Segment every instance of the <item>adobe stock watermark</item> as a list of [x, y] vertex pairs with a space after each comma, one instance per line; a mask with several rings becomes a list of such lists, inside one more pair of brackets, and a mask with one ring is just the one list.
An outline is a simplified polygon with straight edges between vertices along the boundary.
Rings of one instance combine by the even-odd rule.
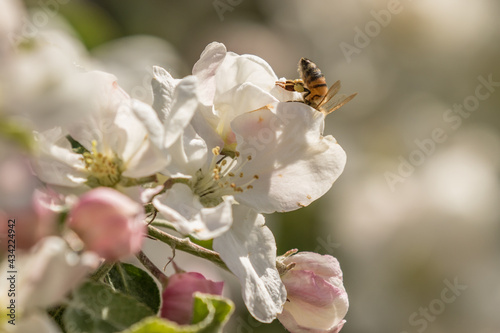
[[314, 248], [313, 252], [319, 253], [323, 253], [333, 255], [336, 249], [340, 248], [340, 243], [337, 243], [332, 240], [332, 236], [328, 235], [325, 239], [321, 237], [317, 236], [316, 240], [319, 244]]
[[221, 22], [224, 21], [224, 14], [229, 11], [229, 13], [233, 11], [235, 7], [239, 6], [244, 0], [214, 0], [212, 4]]
[[22, 26], [18, 33], [11, 33], [8, 37], [9, 40], [14, 47], [33, 38], [38, 34], [40, 29], [46, 26], [54, 16], [56, 16], [60, 9], [60, 5], [65, 5], [71, 0], [39, 0], [35, 3], [38, 5], [37, 10], [26, 17], [22, 17]]
[[[447, 279], [443, 280], [445, 287], [440, 293], [440, 297], [432, 300], [429, 303], [427, 307], [421, 307], [416, 311], [410, 314], [408, 322], [409, 322], [410, 326], [414, 327], [418, 333], [423, 333], [428, 328], [429, 324], [435, 321], [437, 317], [443, 313], [448, 305], [456, 301], [456, 300], [468, 286], [459, 283], [457, 278], [455, 277], [452, 283]], [[410, 333], [409, 331], [403, 331], [399, 333]]]
[[[398, 183], [402, 183], [415, 172], [416, 167], [421, 166], [436, 150], [437, 145], [445, 142], [449, 136], [445, 130], [441, 127], [436, 127], [431, 132], [429, 137], [422, 139], [415, 139], [414, 141], [416, 148], [410, 152], [407, 157], [399, 156], [399, 164], [395, 173], [388, 171], [384, 173], [385, 179], [391, 191], [394, 192]], [[473, 112], [479, 109], [481, 102], [490, 98], [491, 96], [500, 85], [500, 81], [493, 81], [492, 73], [486, 77], [478, 75], [477, 79], [480, 83], [475, 87], [474, 93], [464, 98], [463, 102], [453, 104], [452, 108], [445, 110], [442, 116], [443, 122], [451, 127], [451, 131], [456, 131], [462, 124], [464, 119], [469, 118]]]
[[[355, 34], [353, 38], [353, 45], [346, 42], [341, 42], [339, 46], [343, 54], [346, 59], [347, 63], [351, 63], [353, 55], [357, 55], [361, 53], [363, 49], [369, 46], [372, 40], [380, 34], [383, 28], [386, 28], [391, 22], [393, 16], [401, 13], [404, 8], [400, 0], [388, 0], [386, 9], [382, 9], [378, 11], [372, 10], [369, 12], [374, 19], [367, 22], [362, 30], [358, 25], [354, 27]], [[404, 0], [410, 2], [413, 0]]]

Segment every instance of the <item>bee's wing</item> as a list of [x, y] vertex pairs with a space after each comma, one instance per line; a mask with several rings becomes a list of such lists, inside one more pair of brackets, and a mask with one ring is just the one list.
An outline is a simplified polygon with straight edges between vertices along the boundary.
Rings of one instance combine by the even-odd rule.
[[319, 107], [322, 112], [327, 115], [338, 109], [347, 103], [355, 97], [358, 94], [356, 93], [348, 96], [344, 94], [337, 95], [338, 91], [339, 91], [341, 86], [340, 81], [336, 81], [330, 88], [327, 93], [327, 94], [320, 104]]

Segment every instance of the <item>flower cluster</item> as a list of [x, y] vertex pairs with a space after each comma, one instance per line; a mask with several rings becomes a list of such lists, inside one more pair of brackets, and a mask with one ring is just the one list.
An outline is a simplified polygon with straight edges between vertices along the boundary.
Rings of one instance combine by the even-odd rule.
[[[111, 332], [130, 327], [129, 333], [155, 326], [181, 330], [181, 325], [188, 325], [193, 332], [211, 327], [214, 332], [220, 330], [232, 310], [232, 303], [221, 295], [222, 283], [209, 281], [197, 272], [178, 272], [168, 278], [141, 251], [146, 234], [173, 247], [210, 260], [233, 273], [240, 281], [243, 299], [252, 317], [266, 324], [278, 318], [290, 332], [339, 332], [349, 304], [336, 258], [309, 253], [277, 258], [275, 237], [265, 223], [264, 213], [287, 212], [307, 206], [327, 192], [342, 172], [346, 161], [345, 152], [332, 136], [323, 134], [325, 115], [302, 102], [304, 93], [286, 90], [275, 83], [280, 80], [268, 64], [259, 57], [228, 52], [223, 44], [214, 42], [207, 46], [189, 76], [177, 80], [161, 67], [154, 67], [152, 85], [154, 100], [152, 106], [133, 99], [121, 88], [112, 74], [82, 69], [91, 63], [71, 38], [58, 32], [42, 33], [16, 44], [12, 36], [19, 34], [20, 24], [14, 21], [0, 27], [0, 64], [0, 214], [3, 220], [16, 220], [16, 250], [9, 246], [7, 229], [1, 225], [2, 245], [0, 258], [5, 266], [16, 257], [24, 278], [19, 281], [18, 314], [21, 325], [10, 325], [8, 314], [0, 320], [0, 326], [8, 331], [22, 332], [37, 327], [45, 332], [97, 330]], [[134, 254], [164, 288], [160, 293], [148, 274], [137, 267], [120, 262]], [[0, 10], [20, 19], [23, 11], [14, 0], [0, 3]], [[135, 309], [128, 318], [115, 314], [114, 306], [128, 304]], [[51, 60], [42, 70], [35, 64]], [[46, 314], [48, 308], [60, 327]], [[56, 38], [65, 48], [53, 46]]]

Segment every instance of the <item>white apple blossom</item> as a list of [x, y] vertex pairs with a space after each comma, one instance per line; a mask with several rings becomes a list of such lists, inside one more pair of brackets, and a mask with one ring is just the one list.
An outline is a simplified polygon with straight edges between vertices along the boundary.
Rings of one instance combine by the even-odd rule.
[[267, 323], [273, 321], [282, 310], [286, 299], [286, 291], [276, 267], [276, 244], [272, 232], [264, 225], [265, 221], [262, 215], [242, 205], [233, 205], [233, 217], [235, 221], [228, 232], [214, 239], [213, 247], [220, 255], [228, 267], [237, 277], [240, 281], [243, 299], [249, 311], [257, 320]]
[[[275, 96], [288, 100], [296, 98], [298, 93], [292, 93], [276, 86], [277, 78], [268, 64], [258, 57], [227, 52], [223, 44], [213, 43], [207, 47], [194, 67], [193, 72], [199, 81], [197, 94], [189, 94], [189, 103], [184, 103], [184, 109], [196, 108], [196, 112], [182, 136], [171, 145], [172, 162], [165, 173], [173, 178], [179, 177], [186, 178], [182, 184], [176, 184], [154, 200], [155, 207], [182, 232], [191, 234], [204, 239], [219, 235], [228, 229], [232, 221], [228, 213], [228, 207], [233, 200], [265, 213], [290, 211], [306, 206], [324, 194], [342, 172], [346, 161], [345, 153], [332, 136], [323, 136], [324, 118], [323, 114], [302, 103], [280, 102]], [[155, 99], [154, 108], [161, 115], [169, 115], [169, 109], [174, 102], [173, 91], [178, 82], [163, 69], [156, 66], [154, 71], [153, 88]], [[213, 217], [214, 209], [219, 212], [218, 223], [203, 220], [203, 215]], [[205, 214], [202, 209], [211, 209]]]
[[229, 229], [233, 220], [231, 207], [234, 201], [232, 197], [227, 197], [219, 204], [213, 207], [206, 207], [200, 202], [200, 198], [194, 194], [191, 188], [185, 184], [177, 183], [164, 193], [154, 198], [153, 203], [163, 217], [173, 224], [176, 229], [181, 233], [185, 235], [193, 235], [199, 239], [206, 240], [219, 236]]
[[[278, 78], [269, 65], [259, 57], [228, 52], [222, 43], [210, 43], [193, 68], [193, 75], [176, 80], [163, 68], [155, 67], [153, 71], [154, 106], [133, 99], [119, 87], [114, 76], [103, 72], [87, 72], [80, 66], [90, 60], [83, 45], [64, 33], [42, 29], [33, 36], [23, 35], [23, 9], [20, 0], [8, 0], [0, 3], [0, 148], [15, 136], [18, 128], [24, 137], [16, 143], [32, 149], [29, 139], [34, 129], [34, 149], [25, 155], [1, 153], [9, 159], [0, 163], [0, 197], [10, 199], [0, 204], [0, 216], [7, 219], [11, 214], [26, 221], [17, 225], [17, 231], [33, 227], [19, 239], [16, 269], [21, 273], [16, 278], [18, 327], [8, 326], [5, 306], [1, 311], [0, 331], [18, 332], [31, 331], [59, 333], [60, 329], [46, 313], [47, 308], [60, 304], [103, 259], [114, 261], [139, 252], [145, 236], [144, 207], [115, 189], [137, 199], [141, 190], [144, 203], [149, 203], [181, 233], [205, 240], [213, 239], [213, 251], [199, 248], [220, 264], [220, 258], [241, 282], [244, 303], [258, 321], [268, 323], [278, 318], [294, 329], [341, 330], [348, 300], [333, 298], [338, 294], [342, 297], [341, 275], [323, 277], [329, 294], [324, 296], [330, 302], [323, 308], [303, 301], [295, 283], [305, 281], [311, 274], [291, 270], [282, 278], [276, 266], [276, 242], [261, 213], [286, 212], [306, 206], [323, 195], [342, 172], [346, 161], [345, 153], [332, 136], [323, 134], [325, 116], [304, 103], [301, 93], [288, 91], [276, 85]], [[58, 193], [57, 199], [37, 200], [43, 210], [31, 203], [32, 195], [41, 184], [48, 193], [53, 190]], [[57, 212], [68, 213], [69, 201], [84, 193], [69, 212], [64, 234], [56, 228]], [[313, 327], [299, 312], [303, 308], [312, 313], [311, 318], [320, 320], [321, 327]], [[66, 242], [79, 235], [83, 251], [75, 253]], [[10, 280], [0, 279], [0, 301], [5, 300]], [[164, 184], [152, 189], [138, 186], [154, 183]], [[64, 197], [56, 209], [49, 207], [60, 197]], [[313, 287], [305, 296], [319, 296]], [[324, 314], [334, 311], [335, 318], [325, 318]], [[0, 265], [5, 273], [7, 263], [5, 259]], [[101, 315], [106, 320], [108, 308]], [[52, 234], [63, 234], [63, 239]]]
[[[331, 135], [323, 136], [324, 115], [305, 104], [287, 101], [300, 99], [300, 93], [288, 92], [276, 85], [277, 77], [267, 63], [259, 57], [227, 52], [223, 44], [211, 43], [206, 48], [192, 70], [200, 81], [200, 102], [206, 107], [200, 107], [199, 116], [193, 118], [193, 126], [206, 141], [209, 149], [220, 143], [212, 139], [214, 131], [223, 142], [222, 153], [233, 157], [224, 180], [239, 190], [234, 195], [237, 201], [264, 213], [291, 211], [308, 205], [328, 191], [334, 182], [342, 172], [346, 161], [345, 152]], [[204, 123], [210, 125], [212, 132], [203, 125]], [[202, 177], [213, 177], [210, 173]], [[199, 120], [201, 115], [205, 122]], [[222, 183], [216, 180], [217, 186]]]
[[[119, 188], [130, 185], [134, 180], [153, 175], [168, 164], [169, 158], [163, 146], [164, 132], [152, 108], [141, 102], [131, 99], [117, 84], [114, 76], [100, 72], [92, 72], [85, 74], [96, 77], [96, 82], [99, 86], [100, 94], [94, 97], [96, 103], [88, 118], [83, 121], [78, 120], [64, 128], [58, 127], [36, 134], [39, 151], [39, 155], [34, 161], [34, 168], [38, 177], [46, 183], [67, 188], [79, 192], [92, 187], [103, 186]], [[73, 151], [68, 135], [86, 150], [82, 153], [77, 153]]]
[[[290, 211], [306, 206], [324, 194], [342, 172], [346, 161], [345, 153], [332, 136], [323, 136], [324, 115], [303, 103], [286, 102], [302, 98], [300, 94], [286, 91], [276, 86], [277, 77], [267, 63], [258, 57], [247, 55], [240, 56], [227, 51], [222, 44], [212, 43], [206, 49], [192, 71], [198, 79], [197, 102], [191, 101], [196, 110], [190, 125], [171, 147], [172, 162], [165, 173], [171, 177], [165, 192], [153, 198], [153, 205], [182, 233], [205, 239], [214, 238], [214, 247], [229, 268], [240, 280], [246, 305], [254, 317], [263, 322], [271, 322], [281, 310], [287, 296], [275, 265], [276, 246], [272, 234], [264, 225], [264, 218], [256, 212]], [[173, 104], [172, 92], [178, 81], [161, 68], [155, 68], [153, 83], [156, 111], [168, 114], [169, 105]], [[232, 201], [239, 203], [231, 210]]]
[[[197, 79], [193, 76], [189, 76], [181, 80], [174, 79], [168, 72], [161, 68], [155, 66], [153, 82], [154, 102], [153, 106], [164, 125], [165, 132], [169, 134], [165, 138], [165, 145], [169, 147], [170, 163], [163, 173], [174, 178], [181, 178], [182, 182], [172, 184], [164, 193], [157, 196], [153, 199], [153, 204], [165, 218], [169, 220], [181, 234], [190, 234], [200, 239], [211, 239], [227, 231], [232, 222], [231, 206], [234, 201], [231, 196], [219, 197], [213, 202], [204, 201], [202, 196], [193, 189], [200, 173], [206, 163], [207, 157], [207, 148], [205, 142], [194, 130], [190, 123], [200, 104], [197, 93]], [[171, 135], [172, 124], [185, 130], [177, 135]]]
[[[278, 78], [268, 63], [255, 55], [240, 55], [227, 51], [225, 46], [221, 43], [214, 42], [207, 45], [193, 69], [193, 74], [199, 78], [199, 91], [200, 101], [205, 107], [200, 109], [200, 116], [206, 121], [196, 121], [194, 125], [196, 129], [207, 142], [210, 148], [218, 144], [222, 138], [225, 150], [234, 150], [236, 146], [235, 137], [231, 129], [231, 121], [240, 115], [260, 108], [270, 103], [279, 102], [285, 102], [293, 100], [302, 100], [301, 94], [297, 92], [290, 92], [276, 86]], [[218, 139], [214, 142], [214, 133]], [[211, 127], [206, 129], [205, 123]]]

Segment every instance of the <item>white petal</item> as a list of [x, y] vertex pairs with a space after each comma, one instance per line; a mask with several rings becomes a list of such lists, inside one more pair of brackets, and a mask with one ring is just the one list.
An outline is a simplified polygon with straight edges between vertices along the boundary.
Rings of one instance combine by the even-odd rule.
[[149, 188], [141, 188], [140, 191], [139, 196], [140, 200], [138, 200], [138, 202], [142, 202], [144, 204], [150, 203], [154, 197], [158, 194], [163, 190], [163, 186], [155, 186], [157, 187]]
[[134, 154], [132, 154], [132, 158], [126, 161], [126, 168], [122, 174], [123, 176], [133, 178], [139, 178], [153, 175], [165, 168], [170, 160], [169, 156], [165, 154], [164, 150], [160, 149], [151, 143], [150, 141], [144, 140], [142, 145], [138, 147]]
[[74, 187], [78, 186], [86, 181], [87, 176], [83, 171], [84, 167], [84, 163], [81, 158], [81, 155], [72, 152], [70, 143], [65, 137], [68, 132], [63, 132], [61, 128], [57, 127], [51, 130], [48, 130], [42, 133], [35, 133], [35, 137], [37, 141], [39, 150], [38, 155], [33, 161], [33, 167], [38, 177], [43, 181], [50, 184], [63, 186]]
[[268, 93], [253, 83], [248, 82], [240, 85], [218, 97], [216, 108], [220, 112], [229, 113], [224, 116], [230, 120], [234, 119], [238, 115], [258, 109], [268, 104], [278, 102], [278, 100]]
[[144, 144], [144, 142], [149, 140], [147, 131], [145, 126], [143, 126], [135, 115], [132, 109], [132, 100], [125, 101], [115, 110], [113, 124], [107, 127], [103, 133], [101, 141], [96, 141], [102, 144], [100, 148], [105, 152], [109, 149], [115, 153], [126, 163], [137, 155], [138, 149], [139, 151]]
[[206, 228], [206, 231], [202, 230], [196, 232], [195, 236], [200, 239], [212, 239], [221, 235], [225, 233], [230, 228], [233, 221], [232, 210], [232, 206], [234, 202], [234, 198], [231, 196], [224, 197], [224, 201], [215, 207], [205, 208], [200, 211], [200, 220]]
[[183, 135], [168, 149], [172, 157], [172, 161], [167, 168], [167, 174], [177, 177], [183, 177], [190, 178], [206, 163], [207, 157], [207, 147], [205, 142], [194, 130], [192, 126], [188, 126], [185, 130]]
[[[124, 161], [127, 165], [123, 175], [127, 177], [133, 177], [135, 178], [148, 176], [160, 171], [170, 162], [170, 157], [163, 146], [164, 134], [164, 129], [152, 108], [149, 105], [133, 99], [132, 104], [133, 117], [135, 118], [135, 126], [129, 128], [134, 129], [136, 134], [144, 136], [128, 137], [129, 141], [123, 156]], [[136, 149], [134, 152], [132, 149]]]
[[164, 130], [162, 125], [151, 107], [139, 101], [132, 100], [116, 83], [113, 76], [103, 74], [101, 82], [101, 96], [97, 98], [98, 107], [89, 116], [85, 121], [78, 121], [68, 128], [70, 135], [91, 152], [93, 142], [97, 142], [97, 150], [105, 154], [116, 154], [126, 166], [123, 175], [129, 177], [141, 177], [148, 176], [163, 169], [169, 162], [168, 156], [163, 148], [164, 136]]
[[[272, 95], [280, 101], [282, 102], [295, 101], [303, 101], [303, 93], [301, 93], [294, 91], [289, 91], [279, 86], [275, 85], [270, 91], [271, 95]], [[279, 81], [285, 83], [287, 79], [283, 78], [280, 78]]]
[[170, 112], [172, 104], [174, 98], [174, 94], [175, 88], [178, 83], [181, 79], [174, 79], [164, 68], [157, 66], [153, 66], [153, 72], [152, 85], [154, 101], [153, 104], [153, 108], [157, 113], [159, 119], [165, 119]]
[[201, 102], [206, 105], [212, 105], [214, 99], [216, 87], [215, 82], [215, 75], [219, 67], [225, 58], [227, 52], [224, 45], [216, 42], [211, 42], [202, 53], [199, 60], [194, 66], [192, 71], [193, 75], [197, 76], [200, 82], [199, 89], [199, 94]]
[[194, 195], [189, 186], [180, 183], [176, 183], [168, 190], [164, 194], [157, 196], [153, 199], [153, 205], [157, 208], [161, 215], [174, 225], [179, 232], [185, 235], [192, 235], [197, 238], [205, 240], [214, 238], [224, 233], [230, 228], [232, 221], [232, 215], [231, 206], [233, 202], [232, 197], [229, 197], [216, 207], [206, 208], [200, 203], [198, 196]]
[[164, 135], [164, 128], [157, 115], [154, 111], [149, 105], [137, 100], [132, 100], [132, 104], [131, 106], [135, 116], [137, 117], [146, 128], [148, 133], [148, 138], [155, 146], [159, 147], [163, 147]]
[[288, 294], [288, 301], [285, 305], [284, 310], [290, 313], [299, 325], [306, 327], [321, 329], [330, 329], [338, 325], [345, 316], [348, 310], [348, 297], [343, 286], [338, 287], [330, 283], [310, 270], [297, 271], [293, 270], [282, 276], [282, 280], [287, 288]]
[[338, 325], [330, 329], [317, 329], [300, 326], [295, 320], [294, 318], [288, 311], [284, 310], [283, 313], [278, 316], [278, 318], [283, 325], [289, 332], [298, 333], [339, 333], [346, 321], [342, 320]]
[[257, 86], [266, 91], [270, 91], [275, 85], [275, 83], [278, 79], [274, 72], [267, 62], [257, 56], [249, 55], [238, 55], [229, 51], [225, 57], [223, 62], [218, 69], [216, 75], [216, 96], [213, 104], [217, 104], [217, 97], [239, 85], [249, 82]]
[[221, 257], [228, 267], [238, 278], [242, 286], [243, 299], [250, 313], [259, 321], [268, 323], [274, 320], [277, 314], [281, 312], [283, 305], [286, 300], [286, 291], [276, 268], [276, 246], [273, 234], [264, 224], [264, 217], [252, 210], [242, 205], [235, 205], [233, 209], [233, 225], [229, 231], [214, 240], [213, 249], [220, 253]]
[[213, 114], [212, 107], [207, 107], [200, 104], [199, 111], [200, 112], [196, 112], [192, 119], [191, 123], [194, 129], [200, 136], [205, 142], [209, 150], [216, 147], [223, 147], [224, 142], [217, 132], [214, 130], [217, 126], [219, 119]]
[[166, 137], [165, 146], [168, 147], [172, 145], [182, 134], [184, 130], [190, 122], [198, 106], [199, 102], [196, 91], [197, 87], [197, 78], [194, 76], [188, 76], [181, 80], [175, 88], [171, 109], [169, 114], [167, 114], [164, 120], [164, 124], [166, 132]]
[[291, 211], [308, 205], [328, 191], [334, 182], [343, 171], [346, 161], [346, 155], [344, 151], [332, 136], [322, 137], [321, 132], [325, 116], [302, 103], [277, 103], [277, 104], [239, 116], [231, 124], [233, 130], [237, 137], [239, 151], [244, 159], [248, 155], [252, 155], [252, 159], [244, 168], [245, 177], [251, 179], [254, 175], [258, 175], [258, 179], [252, 183], [253, 188], [237, 195], [236, 200], [264, 213]]
[[117, 84], [116, 79], [113, 75], [100, 72], [94, 72], [96, 88], [98, 92], [95, 96], [95, 107], [86, 119], [79, 119], [66, 128], [70, 135], [88, 150], [92, 151], [92, 142], [97, 141], [97, 150], [104, 152], [109, 149], [116, 153], [122, 157], [127, 146], [134, 152], [135, 148], [131, 147], [131, 143], [137, 142], [128, 138], [143, 137], [145, 133], [145, 129], [141, 126], [139, 132], [134, 129], [138, 120], [133, 114], [131, 110], [131, 101], [129, 96]]

